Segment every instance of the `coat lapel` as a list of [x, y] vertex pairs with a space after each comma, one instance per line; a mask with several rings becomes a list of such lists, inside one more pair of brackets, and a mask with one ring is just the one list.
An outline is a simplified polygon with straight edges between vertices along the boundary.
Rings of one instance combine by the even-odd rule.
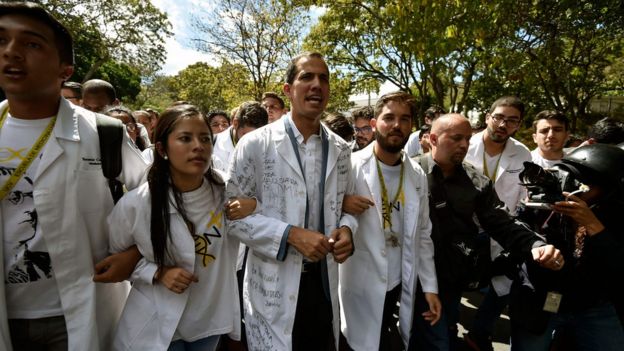
[[328, 152], [327, 165], [325, 177], [327, 184], [328, 178], [332, 171], [336, 166], [338, 158], [338, 154], [341, 152], [340, 148], [335, 146], [336, 144], [335, 136], [329, 133], [326, 128], [322, 123], [321, 125], [321, 129], [325, 134], [328, 138]]
[[[414, 234], [418, 220], [419, 206], [420, 206], [419, 201], [420, 197], [418, 192], [422, 190], [417, 182], [418, 176], [410, 159], [404, 156], [405, 167], [404, 186], [403, 186], [406, 203], [404, 205], [405, 210], [403, 222], [404, 236], [409, 236], [410, 237]], [[417, 213], [408, 213], [407, 210], [413, 210]]]
[[501, 157], [497, 171], [496, 181], [498, 181], [500, 178], [506, 171], [511, 163], [516, 152], [513, 147], [512, 143], [511, 138], [506, 141], [506, 144]]
[[[292, 170], [293, 174], [297, 174], [301, 179], [305, 179], [304, 178], [301, 167], [300, 167], [292, 144], [289, 137], [286, 134], [284, 125], [284, 121], [278, 121], [279, 125], [274, 130], [275, 134], [274, 141], [275, 139], [276, 149], [277, 153], [281, 158]], [[289, 118], [289, 116], [285, 116], [287, 117], [282, 118]]]
[[60, 142], [61, 138], [68, 141], [80, 142], [80, 138], [78, 124], [78, 116], [74, 113], [73, 108], [68, 101], [61, 99], [56, 122], [52, 134], [44, 147], [42, 155], [34, 180], [35, 181], [65, 152]]
[[[380, 227], [382, 226], [383, 221], [381, 212], [382, 208], [382, 202], [381, 193], [380, 182], [376, 166], [376, 159], [373, 152], [372, 148], [373, 142], [365, 149], [359, 152], [366, 152], [368, 156], [362, 160], [362, 172], [369, 191], [372, 196], [376, 208], [375, 211], [378, 216]], [[367, 148], [370, 147], [370, 150]]]

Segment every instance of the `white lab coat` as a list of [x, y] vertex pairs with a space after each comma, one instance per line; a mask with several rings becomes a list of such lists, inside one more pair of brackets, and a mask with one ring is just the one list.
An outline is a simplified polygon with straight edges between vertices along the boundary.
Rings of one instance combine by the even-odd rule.
[[[526, 197], [526, 189], [520, 183], [519, 175], [524, 169], [523, 162], [532, 160], [529, 149], [523, 144], [517, 140], [510, 137], [507, 141], [505, 147], [501, 156], [494, 185], [496, 192], [501, 200], [505, 203], [511, 214], [515, 214], [517, 207], [521, 200]], [[481, 172], [483, 172], [483, 154], [484, 150], [483, 133], [488, 132], [485, 130], [472, 136], [468, 152], [465, 159]], [[492, 283], [494, 288], [499, 296], [503, 296], [509, 293], [512, 281], [504, 276], [492, 277]], [[491, 255], [492, 259], [496, 258], [504, 249], [495, 240], [490, 240], [491, 248]]]
[[[45, 146], [34, 181], [34, 201], [46, 245], [49, 251], [63, 309], [68, 333], [68, 350], [110, 350], [112, 334], [126, 299], [128, 288], [128, 283], [108, 284], [92, 282], [95, 263], [108, 256], [108, 230], [106, 218], [113, 206], [111, 194], [99, 162], [100, 150], [94, 113], [72, 104], [61, 98], [57, 119], [52, 134]], [[130, 190], [138, 185], [143, 175], [146, 165], [138, 150], [125, 133], [122, 151], [123, 169], [120, 179]], [[4, 284], [0, 284], [0, 350], [11, 350], [6, 310]], [[0, 257], [0, 272], [4, 273], [4, 258]], [[0, 112], [8, 105], [5, 100], [0, 105]], [[4, 253], [0, 239], [0, 256]]]
[[[378, 350], [379, 346], [381, 325], [387, 286], [388, 261], [385, 250], [386, 246], [381, 214], [382, 205], [380, 184], [373, 150], [374, 142], [364, 149], [352, 155], [352, 171], [354, 194], [365, 196], [373, 199], [375, 205], [358, 216], [358, 230], [354, 236], [355, 251], [353, 256], [340, 266], [340, 286], [339, 291], [341, 306], [342, 331], [353, 350]], [[399, 320], [400, 330], [406, 349], [408, 344], [412, 325], [415, 294], [418, 280], [420, 280], [424, 292], [438, 293], [438, 288], [434, 260], [434, 249], [431, 237], [431, 222], [429, 217], [428, 188], [426, 175], [416, 161], [409, 158], [403, 152], [404, 173], [405, 214], [403, 224], [404, 231], [403, 236], [401, 271], [402, 292], [400, 298]]]
[[410, 135], [403, 149], [407, 156], [411, 158], [419, 155], [423, 153], [422, 152], [419, 137], [421, 131], [419, 130], [410, 134]]
[[213, 167], [223, 172], [227, 172], [230, 163], [230, 159], [233, 152], [235, 148], [234, 143], [231, 136], [232, 126], [231, 126], [225, 130], [217, 135], [213, 149], [212, 157]]
[[[108, 220], [111, 229], [110, 244], [112, 252], [120, 252], [136, 244], [143, 257], [136, 267], [131, 278], [133, 284], [116, 331], [113, 346], [113, 350], [167, 350], [187, 304], [190, 288], [181, 294], [174, 293], [162, 284], [152, 284], [156, 267], [150, 233], [151, 210], [149, 185], [145, 182], [142, 186], [124, 196], [114, 209]], [[220, 299], [207, 295], [204, 302], [211, 307], [213, 313], [210, 318], [216, 322], [205, 325], [207, 331], [216, 330], [215, 325], [228, 325], [228, 330], [220, 333], [230, 332], [234, 339], [240, 339], [240, 310], [237, 284], [234, 267], [239, 240], [224, 234], [223, 240], [217, 241], [221, 246], [218, 250], [221, 267], [229, 267], [229, 271], [219, 272], [228, 278], [222, 280], [220, 287], [225, 292]], [[184, 269], [190, 272], [195, 272], [195, 242], [182, 217], [174, 206], [170, 206], [170, 229], [171, 235], [167, 253], [176, 259], [167, 263]]]
[[[262, 204], [258, 212], [243, 219], [230, 222], [230, 232], [250, 247], [245, 274], [243, 292], [247, 339], [250, 350], [291, 350], [293, 329], [303, 257], [294, 247], [290, 246], [284, 262], [276, 259], [284, 231], [290, 225], [303, 227], [305, 218], [306, 186], [291, 142], [285, 131], [284, 121], [280, 120], [247, 134], [237, 145], [232, 161], [227, 189], [227, 197], [238, 196], [256, 197]], [[342, 225], [348, 225], [354, 232], [357, 227], [356, 219], [348, 214], [341, 217], [343, 197], [347, 187], [350, 165], [350, 150], [348, 144], [322, 125], [329, 135], [328, 159], [324, 197], [325, 234], [329, 235], [332, 231]], [[338, 266], [330, 253], [326, 258], [333, 315], [334, 340], [339, 341]]]

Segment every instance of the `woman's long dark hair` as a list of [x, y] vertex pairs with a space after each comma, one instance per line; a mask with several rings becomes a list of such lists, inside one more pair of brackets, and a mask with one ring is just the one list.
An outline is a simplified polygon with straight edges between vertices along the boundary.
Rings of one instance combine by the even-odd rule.
[[[162, 113], [154, 130], [154, 144], [156, 148], [154, 152], [154, 161], [148, 172], [148, 183], [151, 195], [151, 213], [150, 230], [155, 262], [161, 270], [164, 266], [167, 253], [167, 241], [171, 234], [170, 229], [170, 211], [169, 191], [171, 190], [175, 203], [173, 204], [188, 226], [190, 231], [194, 234], [194, 226], [188, 218], [185, 211], [181, 193], [172, 182], [169, 162], [158, 152], [159, 148], [165, 151], [169, 148], [167, 142], [169, 136], [179, 121], [185, 118], [201, 117], [209, 128], [211, 141], [213, 137], [207, 118], [194, 106], [190, 105], [180, 105], [171, 107]], [[212, 164], [204, 175], [211, 185], [223, 188], [224, 184], [220, 177], [214, 172]]]

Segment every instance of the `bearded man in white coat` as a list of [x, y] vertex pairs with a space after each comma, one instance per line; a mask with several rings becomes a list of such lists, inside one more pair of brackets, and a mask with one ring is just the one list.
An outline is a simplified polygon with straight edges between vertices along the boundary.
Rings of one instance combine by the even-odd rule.
[[[498, 195], [512, 215], [516, 213], [516, 208], [526, 195], [526, 189], [520, 184], [519, 175], [524, 169], [523, 163], [532, 161], [531, 153], [525, 145], [512, 137], [518, 131], [525, 114], [525, 105], [519, 98], [512, 96], [506, 96], [498, 99], [493, 103], [486, 117], [486, 129], [470, 138], [470, 145], [465, 159], [492, 181]], [[495, 323], [507, 303], [512, 281], [506, 275], [496, 275], [491, 280], [491, 285], [478, 311], [471, 331], [466, 338], [468, 342], [487, 349], [491, 348], [491, 337]], [[496, 242], [490, 239], [490, 254], [496, 265], [496, 259], [504, 249]]]
[[[413, 117], [416, 109], [413, 97], [402, 91], [381, 96], [376, 105], [371, 125], [375, 134], [375, 141], [352, 156], [353, 195], [345, 199], [345, 210], [359, 213], [354, 255], [340, 267], [340, 288], [342, 331], [351, 349], [358, 350], [398, 350], [407, 349], [412, 328], [414, 318], [420, 318], [434, 324], [439, 320], [441, 310], [433, 255], [434, 251], [431, 235], [431, 222], [429, 218], [428, 189], [426, 176], [416, 161], [408, 158], [402, 150], [410, 134]], [[415, 314], [417, 299], [421, 306], [427, 307]], [[397, 322], [393, 314], [399, 315], [400, 334], [397, 330]], [[400, 305], [397, 311], [397, 301]]]
[[[0, 104], [0, 149], [3, 155], [0, 162], [1, 205], [0, 220], [0, 270], [4, 278], [0, 288], [0, 350], [110, 350], [112, 334], [127, 294], [127, 284], [103, 284], [94, 282], [94, 273], [107, 269], [105, 276], [95, 275], [96, 280], [120, 280], [129, 276], [140, 257], [135, 247], [130, 260], [120, 263], [108, 255], [108, 232], [105, 219], [113, 206], [113, 200], [102, 171], [99, 140], [96, 125], [96, 114], [74, 105], [61, 97], [61, 83], [69, 78], [73, 71], [72, 37], [62, 25], [42, 8], [31, 3], [2, 3], [0, 7], [0, 85], [8, 100]], [[129, 189], [138, 186], [146, 164], [125, 133], [123, 139], [121, 180]], [[116, 279], [109, 274], [121, 266], [126, 272]]]
[[245, 321], [248, 345], [251, 350], [332, 350], [336, 348], [339, 334], [338, 263], [344, 262], [352, 253], [351, 233], [358, 228], [354, 217], [342, 214], [342, 202], [349, 180], [350, 149], [348, 144], [321, 124], [320, 119], [329, 99], [329, 69], [319, 53], [304, 53], [292, 59], [287, 69], [284, 92], [291, 102], [291, 113], [272, 124], [247, 134], [237, 145], [231, 164], [227, 192], [229, 196], [257, 198], [258, 208], [255, 213], [243, 219], [230, 222], [230, 233], [236, 236], [249, 247], [243, 292]]

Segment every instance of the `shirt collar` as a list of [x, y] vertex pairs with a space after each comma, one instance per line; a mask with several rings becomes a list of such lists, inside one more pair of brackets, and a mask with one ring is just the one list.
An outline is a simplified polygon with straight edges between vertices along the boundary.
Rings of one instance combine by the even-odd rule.
[[[293, 134], [296, 140], [298, 145], [300, 145], [304, 144], [304, 138], [293, 121], [292, 120], [292, 116], [289, 112], [287, 118], [290, 118]], [[314, 134], [310, 137], [319, 137], [320, 139], [320, 134]], [[319, 133], [320, 133], [322, 126], [322, 124], [319, 129]]]
[[[431, 152], [425, 154], [425, 156], [428, 160], [427, 165], [427, 169], [424, 169], [425, 173], [428, 174], [432, 174], [432, 173], [437, 176], [444, 178], [442, 170], [438, 164], [433, 160]], [[463, 167], [463, 161], [462, 164], [456, 165], [455, 168], [455, 172], [449, 177], [452, 178], [465, 171]]]

